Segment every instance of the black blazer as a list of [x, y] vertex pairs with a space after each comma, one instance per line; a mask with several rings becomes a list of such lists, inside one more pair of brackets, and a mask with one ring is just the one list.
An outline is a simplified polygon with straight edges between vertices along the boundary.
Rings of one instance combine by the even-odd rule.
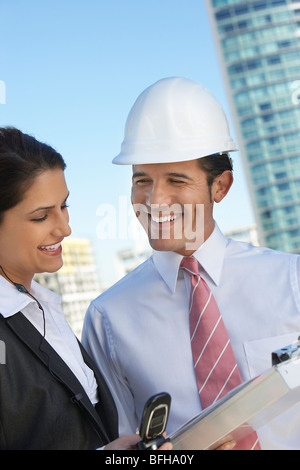
[[6, 319], [0, 313], [0, 340], [5, 343], [6, 357], [6, 364], [0, 364], [0, 449], [63, 450], [95, 449], [118, 437], [118, 419], [115, 405], [105, 381], [80, 343], [81, 350], [86, 363], [94, 372], [98, 385], [99, 403], [94, 407], [77, 378], [61, 358], [26, 318], [20, 312]]

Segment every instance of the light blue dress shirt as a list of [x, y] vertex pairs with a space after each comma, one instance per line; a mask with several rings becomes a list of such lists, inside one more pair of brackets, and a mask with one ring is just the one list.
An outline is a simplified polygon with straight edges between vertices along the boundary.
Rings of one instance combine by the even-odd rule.
[[[111, 390], [118, 408], [120, 423], [120, 434], [135, 432], [139, 425], [144, 404], [151, 395], [164, 391], [171, 394], [172, 400], [167, 432], [171, 433], [201, 411], [195, 378], [190, 344], [188, 312], [190, 280], [179, 268], [182, 257], [175, 252], [153, 252], [153, 256], [92, 302], [86, 315], [82, 341], [100, 368]], [[271, 366], [271, 352], [297, 340], [300, 332], [300, 256], [282, 253], [225, 238], [216, 225], [212, 234], [194, 254], [201, 266], [202, 275], [210, 287], [216, 299], [231, 341], [242, 379], [247, 380], [259, 374]], [[278, 449], [285, 448], [300, 449], [300, 404], [273, 421], [258, 433], [262, 447], [266, 449]]]

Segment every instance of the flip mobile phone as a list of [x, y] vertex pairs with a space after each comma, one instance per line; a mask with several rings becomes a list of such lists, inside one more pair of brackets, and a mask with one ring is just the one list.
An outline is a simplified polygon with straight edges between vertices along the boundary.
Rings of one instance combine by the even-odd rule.
[[140, 450], [151, 449], [156, 449], [161, 445], [169, 440], [164, 438], [163, 434], [166, 428], [171, 401], [171, 396], [167, 393], [163, 392], [152, 396], [146, 403], [143, 411], [139, 433], [142, 440], [137, 444], [136, 448]]

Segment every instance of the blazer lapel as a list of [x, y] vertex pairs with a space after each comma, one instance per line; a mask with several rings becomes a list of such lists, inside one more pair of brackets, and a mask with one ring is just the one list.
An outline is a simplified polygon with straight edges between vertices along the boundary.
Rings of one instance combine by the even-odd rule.
[[76, 377], [67, 365], [51, 346], [41, 335], [36, 329], [24, 316], [20, 311], [18, 313], [6, 319], [6, 323], [14, 332], [32, 351], [49, 370], [52, 375], [69, 389], [70, 393], [70, 399], [86, 411], [91, 422], [94, 428], [104, 442], [109, 440], [101, 419], [88, 397], [83, 387]]

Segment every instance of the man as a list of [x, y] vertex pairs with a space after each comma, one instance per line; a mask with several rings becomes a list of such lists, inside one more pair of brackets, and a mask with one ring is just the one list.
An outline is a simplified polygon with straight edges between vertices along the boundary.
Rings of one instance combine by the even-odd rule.
[[[117, 164], [131, 164], [133, 169], [132, 188], [132, 203], [137, 216], [147, 232], [154, 255], [91, 303], [85, 320], [83, 342], [101, 369], [117, 403], [120, 419], [120, 433], [131, 432], [138, 426], [144, 404], [150, 395], [166, 390], [173, 397], [167, 432], [171, 433], [225, 393], [239, 382], [254, 377], [271, 366], [271, 352], [297, 340], [300, 330], [300, 256], [281, 253], [228, 239], [223, 236], [213, 218], [213, 206], [225, 197], [233, 182], [231, 161], [228, 154], [237, 148], [230, 136], [226, 116], [216, 99], [200, 84], [181, 78], [162, 79], [148, 88], [139, 96], [128, 117], [121, 152], [113, 161]], [[194, 308], [198, 283], [210, 295], [202, 312], [219, 311], [219, 316], [216, 324], [229, 339], [200, 386], [198, 382], [198, 361], [212, 343], [215, 333], [211, 333], [197, 360], [193, 359], [196, 329], [203, 324], [200, 316], [193, 328], [188, 324]], [[300, 448], [300, 406], [296, 406], [257, 433], [262, 449]], [[218, 362], [223, 360], [220, 375], [233, 358], [235, 362], [219, 391], [214, 389], [219, 379], [215, 377]], [[194, 268], [186, 267], [185, 260], [192, 260]], [[210, 396], [204, 396], [208, 384], [211, 388]], [[209, 360], [205, 360], [199, 369], [205, 369]], [[197, 281], [191, 287], [191, 277]]]

